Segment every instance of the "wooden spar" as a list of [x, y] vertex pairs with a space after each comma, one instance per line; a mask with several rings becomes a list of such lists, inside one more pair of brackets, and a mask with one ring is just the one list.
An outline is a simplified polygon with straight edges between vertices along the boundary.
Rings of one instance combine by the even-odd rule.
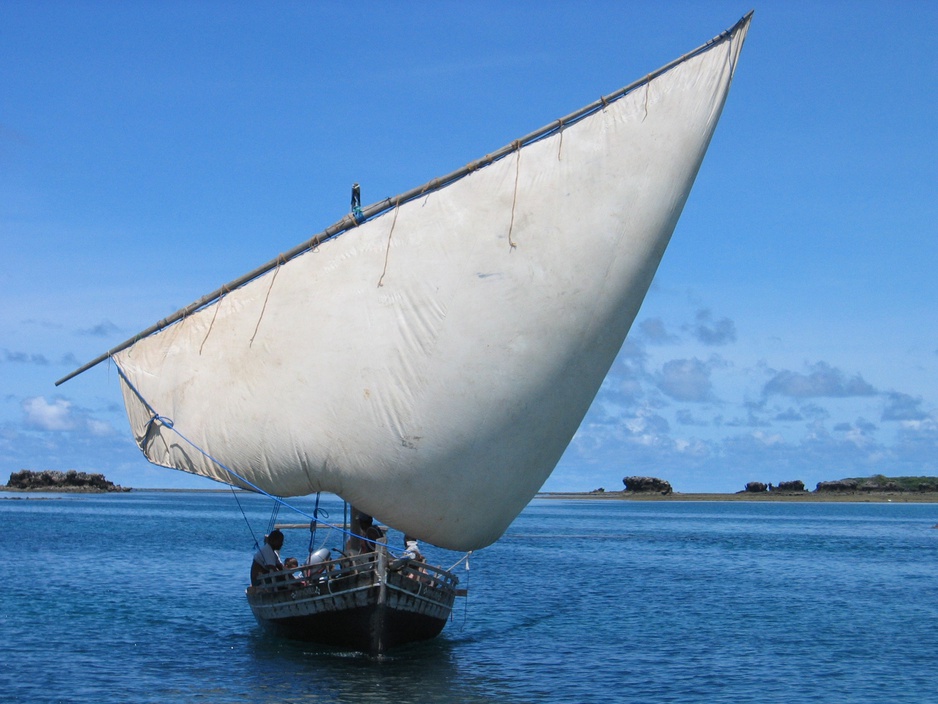
[[114, 355], [216, 301], [229, 292], [241, 287], [281, 265], [314, 248], [326, 240], [348, 231], [369, 220], [405, 203], [441, 189], [482, 167], [486, 166], [532, 143], [556, 133], [594, 113], [684, 62], [705, 51], [715, 44], [732, 35], [751, 20], [754, 11], [750, 11], [733, 26], [702, 45], [638, 80], [600, 99], [521, 138], [504, 147], [453, 172], [410, 190], [394, 198], [389, 198], [362, 209], [360, 215], [350, 214], [312, 238], [274, 259], [212, 292], [128, 339], [55, 382], [56, 387], [90, 369]]

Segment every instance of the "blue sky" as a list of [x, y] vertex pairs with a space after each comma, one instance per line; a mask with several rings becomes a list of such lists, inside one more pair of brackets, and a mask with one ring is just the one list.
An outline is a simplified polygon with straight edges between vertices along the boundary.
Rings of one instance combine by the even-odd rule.
[[721, 123], [664, 261], [629, 338], [578, 433], [545, 490], [622, 489], [622, 477], [635, 474], [665, 477], [677, 491], [737, 491], [750, 480], [815, 482], [849, 476], [938, 474], [938, 207], [938, 43], [938, 4], [927, 2], [536, 2], [178, 3], [0, 2], [0, 477], [23, 468], [100, 471], [120, 484], [137, 487], [205, 487], [217, 484], [147, 464], [130, 438], [114, 370], [104, 364], [57, 388], [53, 381], [147, 326], [327, 227], [347, 213], [350, 183], [359, 181], [365, 204], [399, 193], [461, 166], [659, 67], [727, 28], [751, 8], [756, 13]]

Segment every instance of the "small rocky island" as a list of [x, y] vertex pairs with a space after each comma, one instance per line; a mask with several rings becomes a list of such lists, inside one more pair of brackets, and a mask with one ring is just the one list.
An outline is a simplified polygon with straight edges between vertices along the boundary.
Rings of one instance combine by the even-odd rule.
[[106, 479], [103, 474], [97, 473], [92, 474], [70, 470], [66, 472], [52, 470], [38, 471], [22, 470], [18, 472], [11, 473], [9, 481], [4, 489], [15, 491], [79, 492], [86, 493], [130, 492], [130, 488], [124, 488]]
[[816, 501], [823, 502], [878, 501], [887, 502], [892, 501], [938, 503], [938, 476], [911, 476], [889, 477], [880, 474], [865, 478], [850, 478], [819, 482], [813, 491], [807, 488], [802, 480], [793, 480], [768, 483], [757, 481], [749, 481], [742, 490], [733, 493], [681, 492], [674, 489], [669, 481], [654, 476], [628, 476], [623, 478], [624, 489], [620, 491], [606, 491], [603, 487], [586, 493], [546, 492], [538, 495], [545, 498], [593, 498], [639, 500], [716, 501]]
[[[887, 477], [880, 474], [866, 478], [848, 478], [837, 480], [819, 482], [813, 492], [806, 488], [802, 480], [781, 481], [776, 484], [753, 481], [747, 483], [743, 489], [735, 494], [754, 498], [760, 495], [771, 495], [777, 497], [866, 495], [899, 494], [926, 494], [938, 493], [938, 477]], [[624, 489], [622, 493], [629, 495], [656, 494], [667, 496], [676, 494], [668, 481], [656, 477], [638, 476], [623, 477]]]
[[654, 477], [636, 476], [625, 477], [622, 481], [625, 486], [624, 491], [636, 493], [655, 493], [663, 495], [669, 495], [673, 493], [671, 485], [668, 481]]
[[[898, 493], [931, 493], [938, 492], [938, 477], [888, 477], [881, 475], [875, 475], [867, 478], [848, 478], [837, 480], [817, 482], [815, 492], [819, 494], [865, 494]], [[780, 482], [776, 485], [771, 483], [767, 485], [761, 482], [749, 482], [741, 493], [799, 493], [808, 491], [801, 480]]]

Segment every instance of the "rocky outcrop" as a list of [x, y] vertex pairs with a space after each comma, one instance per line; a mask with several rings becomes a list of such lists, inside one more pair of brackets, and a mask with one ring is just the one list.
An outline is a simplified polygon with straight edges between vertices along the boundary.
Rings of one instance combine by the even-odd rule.
[[850, 478], [832, 481], [818, 482], [816, 492], [839, 493], [898, 493], [921, 492], [938, 492], [938, 478], [930, 477], [888, 477], [881, 475], [877, 475], [867, 478]]
[[777, 486], [771, 483], [767, 485], [761, 482], [753, 481], [747, 483], [744, 490], [738, 494], [770, 492], [775, 493], [800, 493], [805, 491], [804, 483], [799, 480], [780, 482]]
[[858, 488], [862, 492], [896, 492], [903, 491], [903, 487], [898, 482], [884, 479], [872, 479], [860, 483]]
[[776, 486], [770, 487], [772, 491], [783, 492], [801, 492], [805, 491], [805, 486], [803, 481], [797, 480], [787, 481], [781, 482]]
[[658, 493], [667, 495], [672, 493], [672, 488], [669, 482], [664, 480], [652, 477], [644, 477], [632, 476], [623, 479], [626, 492], [643, 493]]
[[836, 493], [853, 492], [857, 491], [859, 484], [858, 480], [848, 479], [843, 480], [823, 481], [818, 483], [816, 487], [816, 492], [825, 492]]
[[103, 474], [92, 474], [70, 470], [66, 472], [48, 470], [37, 472], [27, 470], [11, 473], [7, 486], [8, 489], [33, 491], [94, 492], [100, 493], [130, 491], [106, 479]]

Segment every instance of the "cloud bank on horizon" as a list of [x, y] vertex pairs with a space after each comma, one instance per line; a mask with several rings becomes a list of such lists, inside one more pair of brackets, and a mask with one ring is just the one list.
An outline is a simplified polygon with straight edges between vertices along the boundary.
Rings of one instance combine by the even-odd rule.
[[836, 360], [805, 360], [793, 369], [770, 364], [765, 357], [753, 357], [745, 331], [737, 341], [736, 324], [726, 316], [714, 321], [710, 309], [698, 309], [685, 323], [675, 319], [670, 325], [657, 316], [640, 319], [634, 327], [592, 408], [562, 463], [574, 466], [618, 467], [619, 474], [606, 472], [607, 482], [591, 488], [621, 489], [620, 478], [631, 475], [653, 475], [669, 480], [677, 491], [739, 491], [751, 480], [775, 483], [800, 479], [811, 489], [818, 481], [876, 474], [918, 476], [938, 473], [938, 418], [933, 401], [902, 389], [874, 387], [859, 370], [838, 368]]
[[[652, 70], [725, 28], [751, 8], [728, 1], [704, 4], [596, 3], [590, 13], [573, 4], [439, 3], [435, 13], [372, 4], [356, 20], [356, 42], [348, 42], [348, 18], [342, 6], [285, 6], [277, 16], [240, 4], [220, 24], [211, 6], [130, 6], [115, 14], [107, 4], [6, 6], [0, 29], [0, 57], [13, 69], [0, 76], [0, 233], [6, 258], [0, 276], [0, 472], [51, 469], [103, 472], [114, 482], [135, 487], [214, 486], [210, 481], [147, 465], [129, 435], [115, 372], [105, 364], [56, 389], [52, 382], [115, 344], [339, 219], [347, 209], [349, 185], [360, 180], [367, 204], [454, 169]], [[680, 492], [741, 490], [747, 481], [813, 483], [849, 476], [938, 474], [938, 328], [934, 314], [938, 167], [938, 98], [928, 89], [938, 72], [938, 9], [930, 2], [759, 6], [720, 126], [651, 291], [593, 406], [545, 489], [557, 491], [617, 490], [626, 475], [658, 475]], [[836, 24], [842, 10], [850, 11], [850, 25]]]

